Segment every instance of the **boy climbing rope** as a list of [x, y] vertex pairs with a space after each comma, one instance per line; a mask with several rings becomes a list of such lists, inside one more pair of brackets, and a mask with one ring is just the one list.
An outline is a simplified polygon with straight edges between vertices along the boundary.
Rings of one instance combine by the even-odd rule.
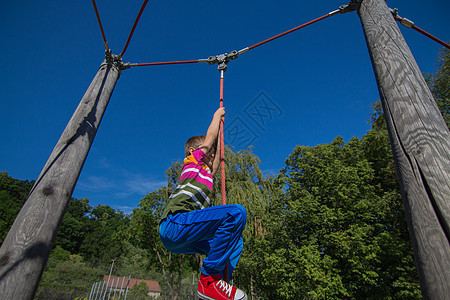
[[219, 167], [220, 159], [219, 127], [224, 118], [225, 110], [222, 106], [215, 113], [205, 136], [193, 136], [185, 144], [185, 158], [178, 186], [169, 199], [161, 218], [159, 229], [161, 239], [165, 247], [171, 252], [181, 254], [206, 254], [201, 270], [201, 274], [198, 286], [198, 296], [202, 299], [210, 300], [215, 299], [244, 300], [248, 297], [243, 291], [227, 283], [240, 257], [243, 247], [242, 232], [245, 226], [247, 217], [245, 208], [240, 205], [222, 205], [210, 207], [210, 198], [213, 186], [213, 177]]

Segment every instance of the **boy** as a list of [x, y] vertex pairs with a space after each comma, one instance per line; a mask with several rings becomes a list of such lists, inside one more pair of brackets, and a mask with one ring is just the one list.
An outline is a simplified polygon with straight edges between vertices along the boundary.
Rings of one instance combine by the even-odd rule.
[[[247, 216], [245, 208], [240, 205], [220, 205], [209, 208], [213, 185], [213, 177], [216, 172], [220, 162], [220, 143], [217, 143], [219, 132], [219, 126], [225, 115], [225, 108], [219, 108], [214, 114], [213, 119], [207, 131], [206, 136], [196, 136], [189, 139], [185, 146], [185, 158], [178, 186], [169, 199], [161, 218], [159, 229], [161, 239], [165, 247], [173, 253], [193, 254], [198, 253], [208, 256], [203, 260], [198, 288], [198, 295], [201, 299], [212, 300], [210, 299], [247, 300], [247, 295], [243, 291], [227, 283], [240, 257], [243, 247], [242, 232], [245, 226]], [[228, 266], [228, 278], [223, 278], [225, 266]]]

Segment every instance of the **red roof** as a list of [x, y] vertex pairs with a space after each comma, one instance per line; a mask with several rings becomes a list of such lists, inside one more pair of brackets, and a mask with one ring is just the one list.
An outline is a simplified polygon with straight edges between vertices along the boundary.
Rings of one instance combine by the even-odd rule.
[[[129, 279], [127, 278], [114, 276], [104, 275], [103, 281], [107, 284], [108, 287], [119, 288], [123, 287], [121, 288], [125, 289], [127, 286], [127, 282], [128, 284], [128, 289], [131, 289], [136, 285], [140, 284], [141, 282], [145, 282], [151, 292], [157, 292], [161, 293], [161, 289], [159, 284], [157, 281], [138, 279], [131, 278]], [[108, 279], [109, 277], [109, 281], [108, 283]]]

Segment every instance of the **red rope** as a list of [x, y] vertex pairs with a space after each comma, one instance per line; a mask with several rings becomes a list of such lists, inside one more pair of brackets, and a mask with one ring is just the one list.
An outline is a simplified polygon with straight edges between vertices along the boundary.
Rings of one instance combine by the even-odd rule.
[[110, 50], [109, 49], [106, 38], [102, 24], [99, 14], [96, 4], [95, 0], [92, 0], [92, 2], [96, 15], [99, 25], [103, 39], [106, 50]]
[[137, 17], [132, 28], [125, 46], [120, 55], [120, 57], [123, 57], [124, 54], [127, 49], [128, 46], [135, 29], [144, 10], [146, 5], [147, 5], [148, 1], [149, 0], [145, 0], [142, 5]]
[[419, 32], [428, 37], [436, 42], [449, 49], [450, 49], [450, 45], [441, 40], [425, 31], [418, 27], [414, 25], [411, 28]]
[[[262, 45], [283, 36], [310, 25], [326, 18], [335, 14], [329, 13], [325, 15], [308, 22], [303, 24], [284, 32], [265, 40], [239, 51], [239, 53], [242, 53]], [[206, 61], [208, 60], [204, 59], [202, 60], [198, 60], [178, 61], [162, 62], [146, 63], [131, 64], [132, 67], [137, 66], [146, 66], [159, 65], [180, 64], [193, 63], [208, 62]]]
[[297, 30], [305, 27], [312, 24], [324, 19], [330, 16], [330, 14], [327, 14], [323, 16], [308, 22], [296, 27], [284, 32], [270, 38], [258, 43], [248, 47], [249, 50], [255, 48], [273, 40], [288, 34]]
[[[225, 159], [224, 138], [223, 121], [221, 121], [220, 124], [220, 149], [221, 171], [221, 187], [222, 205], [226, 205], [226, 195], [225, 174]], [[220, 107], [223, 107], [223, 89], [224, 71], [220, 69]], [[226, 265], [224, 271], [224, 278], [223, 278], [227, 283], [228, 281], [228, 265]]]
[[[221, 171], [221, 187], [222, 201], [222, 205], [226, 205], [226, 196], [225, 175], [225, 163], [224, 144], [223, 125], [223, 121], [221, 121], [220, 124], [220, 149]], [[224, 73], [222, 69], [220, 72], [221, 75], [220, 80], [220, 107], [223, 107], [223, 75]]]

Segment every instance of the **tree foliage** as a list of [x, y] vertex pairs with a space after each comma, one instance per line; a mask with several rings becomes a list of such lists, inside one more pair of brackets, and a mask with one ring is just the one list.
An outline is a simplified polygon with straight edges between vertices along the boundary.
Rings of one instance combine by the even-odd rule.
[[[316, 299], [339, 299], [348, 297], [358, 299], [385, 298], [398, 298], [400, 294], [416, 298], [420, 293], [416, 273], [413, 267], [405, 271], [404, 264], [413, 265], [411, 246], [409, 242], [401, 199], [395, 177], [383, 177], [383, 174], [392, 174], [392, 158], [388, 150], [389, 145], [381, 133], [374, 129], [361, 139], [353, 138], [347, 144], [339, 136], [332, 143], [310, 147], [298, 146], [286, 161], [286, 167], [282, 170], [278, 180], [286, 192], [277, 214], [282, 222], [277, 231], [286, 233], [282, 243], [278, 242], [275, 248], [269, 248], [266, 255], [268, 263], [263, 270], [271, 273], [269, 278], [288, 276], [306, 284], [292, 288], [292, 281], [288, 279], [273, 287], [277, 296], [287, 299], [311, 298]], [[407, 277], [412, 285], [406, 288], [401, 283]], [[275, 258], [278, 263], [278, 268], [269, 267]], [[376, 144], [377, 150], [370, 147]], [[373, 165], [379, 168], [376, 172]], [[384, 146], [379, 145], [384, 140]]]
[[169, 295], [170, 299], [183, 299], [191, 294], [191, 287], [187, 288], [183, 281], [185, 273], [190, 274], [193, 270], [198, 274], [199, 266], [199, 256], [190, 256], [174, 254], [165, 249], [159, 237], [159, 233], [158, 228], [161, 215], [172, 191], [176, 188], [182, 165], [181, 162], [173, 162], [166, 172], [168, 182], [167, 186], [161, 188], [146, 195], [140, 202], [137, 208], [133, 210], [129, 232], [130, 241], [139, 247], [147, 250], [150, 258], [148, 268], [153, 268], [161, 272], [164, 283], [163, 290]]
[[55, 241], [55, 246], [59, 246], [71, 253], [80, 253], [83, 242], [89, 233], [90, 226], [88, 226], [89, 221], [89, 217], [88, 215], [92, 208], [89, 204], [89, 199], [79, 199], [71, 198], [62, 223], [58, 231], [58, 234]]
[[2, 243], [21, 208], [26, 199], [29, 192], [33, 185], [33, 182], [27, 181], [23, 181], [10, 177], [7, 172], [0, 172], [0, 242]]
[[90, 260], [96, 264], [101, 263], [109, 263], [120, 256], [122, 252], [122, 248], [123, 232], [127, 227], [130, 221], [129, 217], [124, 215], [124, 213], [118, 210], [115, 210], [108, 206], [104, 205], [99, 205], [91, 209], [86, 225], [88, 233], [85, 237], [80, 247], [80, 251], [86, 259]]
[[140, 283], [134, 286], [130, 291], [129, 295], [131, 299], [141, 300], [145, 300], [149, 298], [148, 297], [147, 295], [149, 291], [149, 289], [146, 283], [144, 282], [140, 282]]
[[81, 256], [74, 255], [70, 255], [70, 252], [65, 250], [60, 246], [56, 246], [52, 252], [40, 282], [39, 289], [36, 295], [37, 299], [55, 300], [66, 299], [73, 299], [76, 297], [81, 295], [88, 296], [93, 282], [99, 281], [103, 274], [103, 270], [92, 267], [84, 262]]

